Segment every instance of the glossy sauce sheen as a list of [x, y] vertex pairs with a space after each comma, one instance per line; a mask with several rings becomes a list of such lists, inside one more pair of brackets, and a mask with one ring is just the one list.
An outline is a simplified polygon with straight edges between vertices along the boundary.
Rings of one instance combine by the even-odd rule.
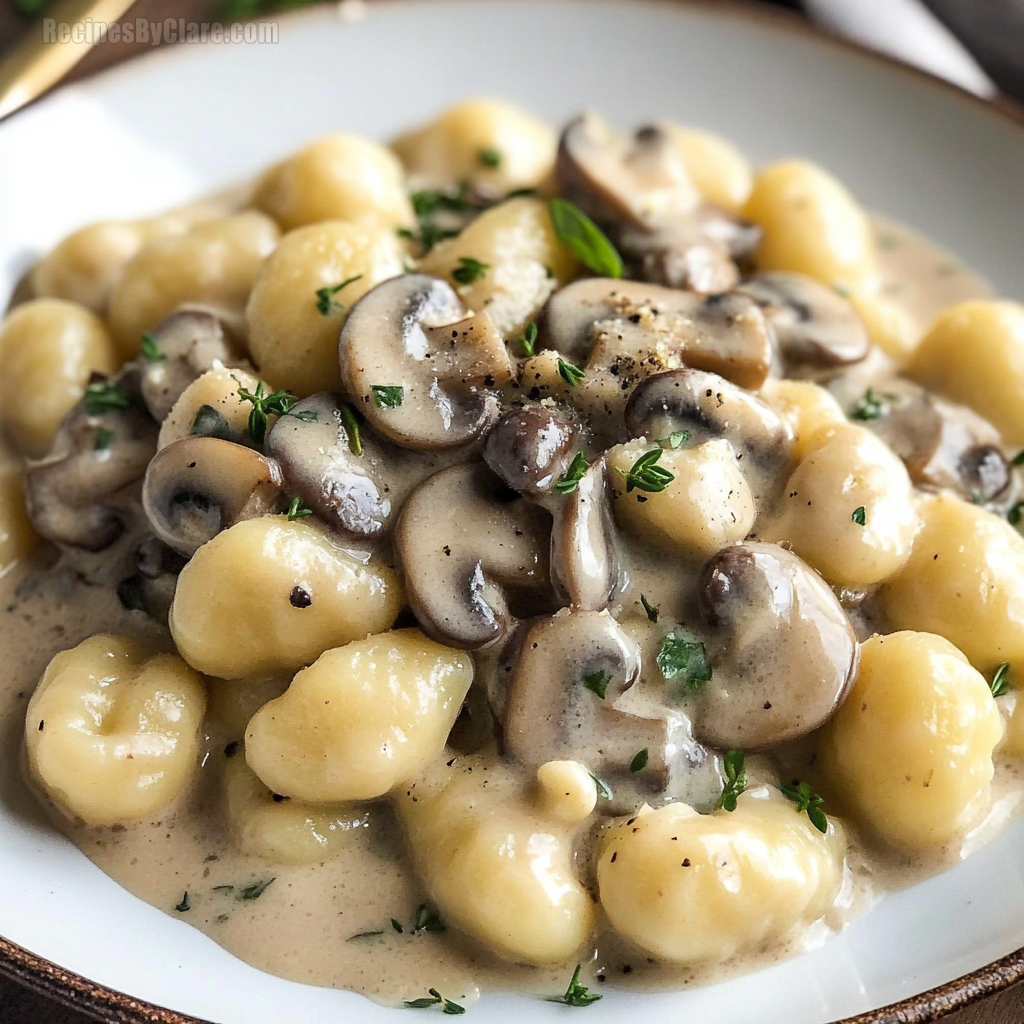
[[[295, 981], [354, 990], [391, 1005], [424, 996], [430, 987], [465, 1006], [474, 1002], [482, 989], [523, 989], [547, 996], [561, 995], [575, 964], [538, 969], [500, 962], [454, 934], [415, 930], [416, 910], [427, 899], [406, 858], [401, 830], [385, 802], [377, 802], [352, 817], [331, 859], [310, 866], [271, 864], [237, 852], [230, 835], [224, 804], [224, 774], [243, 754], [240, 745], [249, 716], [288, 685], [283, 677], [259, 683], [212, 681], [200, 771], [190, 792], [156, 820], [109, 828], [81, 828], [54, 814], [54, 823], [99, 867], [140, 899], [190, 923], [251, 965]], [[0, 583], [0, 642], [5, 668], [0, 704], [9, 772], [22, 774], [20, 756], [24, 711], [34, 686], [53, 654], [105, 630], [170, 642], [142, 615], [123, 610], [112, 585], [123, 578], [133, 531], [125, 538], [101, 556], [69, 555], [57, 566], [16, 566]], [[600, 936], [589, 974], [609, 983], [654, 986], [716, 979], [816, 944], [884, 892], [937, 869], [866, 849], [848, 827], [850, 846], [846, 884], [832, 912], [787, 948], [778, 947], [707, 970], [660, 967], [613, 937]], [[896, 226], [877, 223], [886, 294], [910, 313], [921, 332], [940, 309], [988, 293], [984, 284], [945, 255]], [[682, 618], [691, 598], [679, 581], [694, 573], [683, 561], [625, 544], [630, 582], [622, 601], [636, 603], [641, 592], [660, 594], [665, 619]], [[1016, 812], [1024, 791], [1015, 768], [997, 764], [992, 813], [968, 838], [963, 853], [977, 846]], [[800, 744], [776, 754], [807, 776]], [[749, 789], [759, 776], [758, 757], [748, 759]], [[692, 785], [718, 787], [717, 776], [703, 781], [697, 772]], [[478, 658], [478, 683], [489, 673], [483, 657]], [[622, 617], [626, 630], [640, 621], [630, 613]], [[704, 796], [684, 793], [699, 805]], [[592, 877], [581, 863], [582, 878]]]

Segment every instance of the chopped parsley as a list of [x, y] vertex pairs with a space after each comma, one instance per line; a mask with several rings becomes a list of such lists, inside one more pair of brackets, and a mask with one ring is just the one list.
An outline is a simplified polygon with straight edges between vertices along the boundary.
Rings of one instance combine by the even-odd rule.
[[866, 526], [866, 510], [864, 506], [860, 506], [851, 514], [851, 520], [855, 523], [861, 526]]
[[302, 506], [301, 498], [293, 496], [287, 514], [287, 518], [290, 523], [309, 516], [313, 514], [311, 510]]
[[531, 357], [535, 354], [535, 348], [538, 335], [538, 328], [536, 322], [531, 321], [524, 330], [523, 334], [519, 339], [521, 345], [526, 356]]
[[356, 456], [361, 456], [363, 452], [359, 414], [350, 403], [342, 402], [339, 406], [339, 415], [348, 439], [350, 449]]
[[[442, 933], [447, 930], [437, 910], [428, 904], [422, 904], [417, 908], [413, 933], [426, 932]], [[401, 932], [401, 926], [397, 929]], [[392, 921], [393, 926], [397, 923]]]
[[635, 754], [630, 763], [629, 768], [630, 772], [635, 774], [647, 767], [649, 760], [649, 752], [648, 748], [644, 748]]
[[667, 682], [679, 677], [681, 684], [681, 695], [684, 696], [695, 691], [712, 678], [712, 668], [703, 643], [691, 638], [678, 630], [674, 630], [665, 637], [656, 659], [659, 669]]
[[144, 332], [141, 337], [141, 354], [144, 360], [148, 363], [155, 363], [167, 360], [167, 355], [160, 349], [153, 335], [149, 332]]
[[658, 440], [658, 445], [663, 449], [669, 449], [674, 450], [679, 448], [690, 440], [690, 432], [685, 430], [681, 430], [673, 432], [666, 438]]
[[1004, 662], [996, 669], [990, 684], [990, 689], [993, 697], [1000, 697], [1006, 694], [1011, 688], [1009, 662]]
[[234, 898], [239, 901], [248, 901], [257, 899], [262, 895], [276, 878], [272, 877], [268, 879], [255, 882], [245, 887], [241, 887]]
[[570, 1006], [579, 1007], [587, 1006], [601, 999], [601, 994], [592, 993], [584, 986], [580, 984], [579, 977], [582, 964], [577, 964], [569, 984], [565, 992], [561, 997], [548, 999], [549, 1001], [563, 1003]]
[[427, 1008], [437, 1005], [441, 1005], [443, 1013], [453, 1015], [459, 1015], [466, 1012], [464, 1007], [444, 997], [434, 988], [430, 988], [428, 997], [423, 997], [413, 1000], [404, 1002], [405, 1007], [418, 1009]]
[[333, 314], [340, 314], [346, 310], [346, 305], [335, 300], [334, 296], [349, 285], [361, 279], [362, 274], [351, 277], [336, 285], [326, 286], [316, 290], [316, 307], [321, 316], [327, 317]]
[[624, 264], [617, 250], [601, 229], [575, 204], [563, 198], [557, 197], [549, 201], [549, 211], [554, 231], [561, 242], [589, 269], [599, 276], [621, 278], [624, 272]]
[[191, 909], [191, 905], [188, 891], [185, 891], [181, 900], [174, 908], [176, 912], [181, 913], [187, 912]]
[[584, 379], [586, 375], [584, 370], [565, 360], [559, 357], [557, 364], [558, 373], [561, 379], [570, 387], [575, 387]]
[[316, 422], [318, 419], [318, 411], [306, 409], [287, 413], [289, 415], [305, 423]]
[[652, 605], [642, 593], [640, 596], [640, 601], [650, 622], [657, 623], [659, 614], [659, 606]]
[[592, 772], [589, 773], [594, 782], [598, 797], [609, 801], [613, 799], [613, 793], [610, 787], [605, 782]]
[[807, 813], [809, 819], [814, 827], [823, 834], [827, 833], [828, 821], [826, 814], [821, 810], [823, 800], [819, 795], [813, 794], [808, 784], [794, 780], [791, 785], [781, 787], [781, 791], [785, 796], [796, 804], [797, 813]]
[[379, 408], [396, 408], [402, 405], [404, 398], [404, 387], [400, 385], [371, 385], [371, 389], [375, 406]]
[[850, 414], [852, 419], [863, 421], [869, 421], [879, 419], [883, 413], [883, 404], [872, 388], [868, 388], [865, 394], [858, 402]]
[[584, 674], [582, 678], [583, 685], [589, 690], [596, 694], [600, 699], [605, 700], [607, 688], [611, 678], [611, 674], [607, 670], [601, 669], [588, 674]]
[[502, 155], [501, 151], [493, 147], [483, 147], [479, 149], [477, 154], [480, 164], [488, 168], [494, 169], [499, 168], [502, 162]]
[[113, 430], [105, 427], [101, 427], [96, 434], [94, 449], [100, 451], [109, 450], [115, 434]]
[[117, 384], [104, 380], [88, 384], [82, 400], [87, 412], [91, 415], [96, 416], [119, 409], [130, 408], [131, 402], [129, 395]]
[[556, 492], [563, 495], [573, 494], [578, 488], [579, 483], [588, 471], [590, 465], [582, 452], [577, 452], [564, 473], [559, 477], [553, 486]]
[[472, 257], [459, 257], [458, 266], [451, 271], [452, 278], [458, 283], [464, 285], [469, 285], [484, 277], [491, 265]]
[[266, 395], [264, 381], [259, 381], [253, 393], [243, 387], [238, 389], [237, 394], [245, 401], [251, 402], [253, 407], [248, 417], [248, 430], [250, 437], [255, 444], [261, 444], [265, 440], [270, 415], [283, 415], [289, 413], [298, 400], [291, 392], [280, 390]]
[[655, 448], [641, 455], [625, 475], [627, 494], [635, 489], [651, 493], [657, 493], [662, 491], [675, 479], [675, 475], [667, 469], [657, 465], [663, 451], [661, 448]]
[[396, 229], [399, 237], [415, 242], [421, 247], [424, 253], [429, 252], [439, 241], [456, 236], [459, 232], [452, 228], [443, 227], [437, 224], [436, 215], [443, 212], [455, 214], [478, 208], [470, 199], [470, 184], [464, 181], [456, 190], [423, 190], [412, 193], [411, 200], [418, 224], [418, 233], [403, 227]]
[[736, 810], [738, 796], [746, 789], [745, 758], [741, 751], [731, 749], [725, 755], [723, 765], [726, 776], [723, 789], [715, 804], [715, 809], [724, 809], [730, 813]]

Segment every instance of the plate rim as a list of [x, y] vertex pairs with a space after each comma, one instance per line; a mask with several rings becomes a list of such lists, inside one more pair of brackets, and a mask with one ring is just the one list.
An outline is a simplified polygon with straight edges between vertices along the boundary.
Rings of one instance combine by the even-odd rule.
[[[215, 1024], [208, 1021], [142, 1000], [68, 970], [0, 935], [0, 974], [74, 1010], [119, 1024]], [[993, 117], [1024, 133], [1024, 108], [1000, 92], [990, 101], [929, 72], [816, 27], [790, 10], [756, 5], [748, 0], [618, 0], [618, 2], [661, 7], [688, 7], [714, 17], [752, 20], [813, 40], [813, 45], [837, 48], [926, 84], [972, 105], [978, 113]], [[1005, 990], [1024, 979], [1024, 945], [993, 962], [943, 984], [879, 1008], [830, 1022], [834, 1024], [929, 1024]], [[175, 45], [137, 54], [86, 76], [68, 80], [0, 121], [0, 126], [66, 88], [130, 73], [139, 58], [169, 60], [184, 53], [185, 47]], [[322, 5], [316, 4], [307, 9], [275, 12], [275, 17], [291, 21], [323, 15]], [[389, 0], [369, 0], [376, 5]]]

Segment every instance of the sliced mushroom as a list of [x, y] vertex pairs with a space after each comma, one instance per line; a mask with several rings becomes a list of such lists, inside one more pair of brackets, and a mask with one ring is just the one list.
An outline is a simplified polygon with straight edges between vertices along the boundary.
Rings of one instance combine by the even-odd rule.
[[[125, 530], [127, 502], [119, 501], [118, 494], [142, 478], [156, 449], [157, 426], [142, 405], [137, 372], [127, 371], [110, 382], [130, 405], [94, 415], [81, 402], [68, 413], [58, 430], [52, 450], [45, 459], [29, 464], [26, 482], [26, 497], [30, 517], [38, 533], [55, 544], [91, 551], [101, 551], [115, 542]], [[90, 384], [103, 383], [103, 378], [95, 377]]]
[[755, 389], [762, 385], [772, 366], [772, 341], [762, 311], [750, 297], [734, 293], [706, 296], [651, 284], [602, 278], [582, 279], [555, 293], [544, 308], [539, 324], [542, 346], [552, 348], [576, 362], [586, 361], [588, 368], [603, 367], [624, 381], [644, 375], [638, 367], [651, 355], [649, 372], [685, 365], [717, 373], [743, 387]]
[[695, 734], [700, 741], [721, 749], [759, 750], [803, 736], [823, 725], [839, 706], [853, 677], [857, 648], [852, 626], [834, 593], [814, 571], [793, 553], [773, 544], [742, 543], [721, 550], [709, 561], [702, 575], [699, 601], [701, 616], [709, 632], [707, 643], [713, 674], [694, 697]]
[[617, 593], [624, 589], [625, 581], [616, 540], [616, 531], [612, 509], [612, 492], [605, 460], [601, 458], [591, 465], [572, 493], [561, 497], [560, 503], [555, 510], [551, 542], [551, 569], [556, 589], [574, 609], [600, 611], [608, 607]]
[[190, 557], [203, 544], [235, 523], [267, 514], [275, 510], [280, 496], [282, 476], [277, 462], [241, 445], [211, 437], [194, 437], [175, 442], [161, 450], [153, 459], [145, 475], [142, 500], [150, 525], [157, 537], [178, 553]]
[[921, 391], [904, 401], [884, 402], [882, 416], [866, 422], [903, 460], [912, 479], [918, 485], [953, 489], [968, 499], [991, 500], [1006, 488], [1010, 480], [1010, 466], [998, 446], [999, 432], [972, 410]]
[[839, 368], [863, 360], [870, 350], [870, 337], [861, 318], [851, 303], [837, 292], [802, 274], [783, 272], [756, 274], [735, 290], [753, 298], [762, 309], [776, 339], [784, 377], [818, 379], [835, 374]]
[[687, 432], [686, 445], [698, 445], [713, 438], [723, 438], [729, 441], [748, 479], [758, 494], [766, 496], [789, 463], [792, 437], [790, 428], [774, 410], [757, 397], [716, 374], [694, 369], [683, 368], [654, 375], [641, 382], [633, 392], [626, 407], [626, 424], [632, 437], [665, 438], [678, 431]]
[[403, 570], [408, 600], [422, 628], [437, 641], [471, 651], [497, 642], [507, 634], [516, 619], [509, 601], [517, 596], [530, 606], [526, 615], [551, 606], [548, 558], [550, 516], [521, 499], [483, 464], [460, 464], [435, 474], [414, 490], [403, 505], [395, 530], [396, 551]]
[[186, 308], [173, 313], [162, 321], [152, 333], [152, 338], [162, 358], [143, 360], [142, 395], [150, 412], [157, 421], [163, 421], [189, 384], [219, 362], [226, 366], [240, 365], [220, 318], [204, 310]]
[[481, 435], [499, 416], [497, 389], [512, 379], [512, 367], [503, 341], [485, 314], [467, 317], [457, 294], [446, 282], [423, 275], [407, 274], [387, 280], [367, 293], [352, 308], [340, 333], [339, 350], [342, 381], [362, 412], [378, 432], [403, 447], [420, 450], [443, 449], [463, 446]]
[[556, 170], [561, 193], [576, 203], [610, 234], [625, 258], [632, 276], [674, 287], [686, 287], [711, 295], [735, 286], [739, 274], [733, 259], [751, 254], [760, 236], [757, 227], [703, 201], [687, 170], [682, 154], [669, 132], [659, 125], [643, 126], [630, 139], [614, 131], [595, 114], [587, 113], [568, 124], [560, 141]]
[[155, 620], [166, 623], [176, 587], [178, 575], [186, 564], [186, 559], [154, 536], [148, 535], [141, 541], [136, 549], [136, 574], [122, 581], [118, 586], [118, 595], [123, 605], [129, 609], [143, 611]]
[[366, 430], [360, 430], [357, 454], [350, 436], [352, 414], [339, 395], [326, 392], [314, 395], [298, 403], [288, 415], [280, 417], [266, 438], [266, 453], [279, 462], [290, 494], [300, 497], [303, 503], [336, 529], [357, 537], [370, 538], [382, 532], [392, 512], [392, 500], [388, 493], [386, 454], [379, 442]]

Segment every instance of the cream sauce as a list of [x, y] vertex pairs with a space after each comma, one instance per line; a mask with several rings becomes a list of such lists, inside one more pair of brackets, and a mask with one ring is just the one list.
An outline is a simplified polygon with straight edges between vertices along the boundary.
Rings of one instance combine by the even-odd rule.
[[[200, 764], [191, 790], [156, 820], [109, 828], [84, 828], [51, 811], [52, 821], [102, 870], [143, 900], [193, 925], [248, 963], [290, 980], [353, 990], [390, 1005], [422, 996], [432, 987], [465, 1006], [483, 990], [524, 990], [547, 996], [561, 994], [575, 963], [541, 969], [503, 963], [455, 934], [414, 930], [416, 911], [427, 899], [408, 862], [400, 829], [385, 802], [373, 804], [360, 825], [332, 838], [334, 856], [319, 864], [273, 864], [239, 852], [227, 826], [223, 779], [252, 712], [285, 687], [287, 680], [210, 682], [210, 703]], [[27, 700], [51, 656], [100, 631], [168, 638], [143, 614], [122, 609], [113, 586], [129, 572], [139, 523], [114, 548], [95, 556], [56, 556], [43, 548], [0, 580], [0, 648], [4, 653], [0, 716], [8, 779], [23, 777], [18, 755]], [[939, 861], [903, 860], [868, 846], [851, 830], [845, 886], [828, 918], [786, 942], [710, 969], [671, 967], [655, 963], [613, 936], [598, 936], [588, 968], [590, 978], [632, 986], [669, 986], [717, 980], [813, 946], [868, 907], [880, 894], [938, 870], [988, 839], [1017, 812], [1024, 796], [1018, 765], [998, 764], [993, 811], [959, 850], [951, 850]], [[948, 256], [899, 226], [877, 221], [885, 293], [910, 314], [920, 332], [949, 304], [989, 294], [986, 285]], [[642, 633], [641, 592], [664, 594], [663, 615], [683, 622], [692, 608], [692, 582], [699, 567], [682, 559], [630, 551], [631, 584], [624, 597], [623, 625]], [[780, 770], [814, 780], [807, 742], [747, 761], [750, 780], [776, 781]], [[709, 771], [698, 788], [717, 794], [718, 771]], [[244, 888], [270, 881], [257, 898], [241, 899]], [[592, 888], [592, 875], [581, 858], [580, 872]]]

